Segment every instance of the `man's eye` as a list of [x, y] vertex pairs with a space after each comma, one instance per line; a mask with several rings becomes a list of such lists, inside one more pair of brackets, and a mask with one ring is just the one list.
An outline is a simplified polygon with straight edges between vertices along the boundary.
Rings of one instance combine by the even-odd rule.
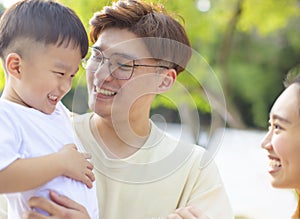
[[103, 59], [99, 56], [97, 55], [92, 55], [91, 58], [94, 62], [95, 61], [99, 62]]
[[120, 70], [129, 71], [132, 69], [132, 66], [127, 64], [119, 63], [117, 63], [118, 67]]

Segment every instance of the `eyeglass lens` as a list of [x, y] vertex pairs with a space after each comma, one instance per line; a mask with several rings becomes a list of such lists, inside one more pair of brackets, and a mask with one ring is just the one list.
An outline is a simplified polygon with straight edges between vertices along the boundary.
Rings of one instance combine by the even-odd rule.
[[83, 63], [84, 68], [92, 72], [96, 72], [103, 66], [106, 61], [108, 62], [107, 64], [109, 72], [112, 76], [118, 79], [124, 80], [130, 78], [132, 74], [134, 66], [134, 61], [125, 55], [121, 54], [113, 54], [108, 58], [103, 55], [102, 51], [101, 51], [96, 48], [91, 48], [85, 60], [85, 63]]

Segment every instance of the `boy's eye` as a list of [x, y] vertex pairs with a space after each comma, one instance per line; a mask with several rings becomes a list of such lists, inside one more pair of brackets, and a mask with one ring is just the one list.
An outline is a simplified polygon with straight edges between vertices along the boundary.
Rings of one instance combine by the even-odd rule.
[[58, 74], [62, 76], [64, 76], [64, 73], [63, 72], [59, 72], [53, 71], [53, 73]]

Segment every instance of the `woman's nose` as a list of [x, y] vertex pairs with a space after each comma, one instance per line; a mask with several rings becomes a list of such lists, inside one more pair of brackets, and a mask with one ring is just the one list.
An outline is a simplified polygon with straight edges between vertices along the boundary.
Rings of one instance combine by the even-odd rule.
[[261, 147], [264, 149], [269, 150], [271, 147], [272, 131], [273, 130], [269, 130], [264, 137], [261, 142]]

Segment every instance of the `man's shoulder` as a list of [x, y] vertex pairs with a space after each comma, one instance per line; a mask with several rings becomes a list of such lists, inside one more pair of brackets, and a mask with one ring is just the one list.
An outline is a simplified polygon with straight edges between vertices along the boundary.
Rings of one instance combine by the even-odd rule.
[[0, 219], [7, 219], [7, 201], [3, 194], [1, 194], [0, 197]]
[[72, 115], [72, 119], [75, 125], [79, 123], [82, 123], [87, 120], [88, 121], [91, 117], [93, 113], [91, 112], [88, 113], [80, 114], [73, 113]]

